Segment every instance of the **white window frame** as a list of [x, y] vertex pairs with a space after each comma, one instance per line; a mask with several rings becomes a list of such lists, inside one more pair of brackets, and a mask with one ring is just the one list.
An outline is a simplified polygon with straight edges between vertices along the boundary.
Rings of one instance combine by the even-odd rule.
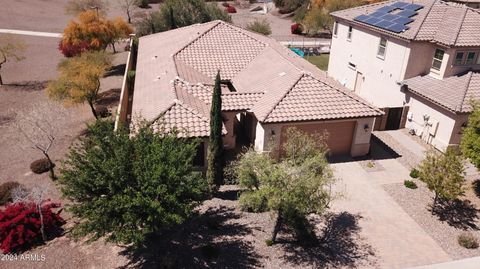
[[347, 41], [351, 41], [352, 40], [353, 32], [353, 26], [349, 25], [347, 35]]
[[[388, 44], [388, 40], [386, 38], [382, 37], [380, 37], [380, 39], [377, 52], [377, 57], [383, 60], [384, 58], [385, 60], [387, 48]], [[382, 45], [382, 41], [385, 41], [385, 45], [383, 47]], [[383, 49], [383, 53], [382, 54], [380, 53], [381, 49]]]
[[[442, 67], [445, 54], [445, 50], [437, 48], [436, 47], [433, 57], [431, 70], [432, 69], [436, 71], [440, 71]], [[437, 51], [441, 51], [442, 53], [442, 57], [441, 59], [437, 58], [436, 57]], [[439, 68], [435, 67], [435, 63], [437, 62], [438, 63], [439, 61]]]

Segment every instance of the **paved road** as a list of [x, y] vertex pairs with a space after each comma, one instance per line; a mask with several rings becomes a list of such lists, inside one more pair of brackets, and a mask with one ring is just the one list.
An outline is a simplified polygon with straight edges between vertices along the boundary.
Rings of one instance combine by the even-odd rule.
[[42, 32], [32, 31], [17, 30], [11, 29], [0, 29], [0, 33], [9, 34], [14, 34], [31, 36], [48, 37], [57, 38], [61, 38], [63, 34], [57, 33]]
[[[375, 254], [379, 259], [378, 267], [385, 268], [402, 268], [450, 261], [451, 257], [411, 218], [379, 184], [382, 180], [374, 177], [386, 177], [390, 176], [380, 173], [367, 173], [357, 162], [333, 163], [336, 177], [342, 179], [336, 187], [345, 197], [333, 202], [332, 209], [336, 211], [347, 211], [352, 214], [359, 214], [363, 217], [359, 223], [363, 234], [375, 250]], [[407, 175], [407, 170], [398, 165], [396, 169], [391, 170], [392, 175], [399, 172]]]

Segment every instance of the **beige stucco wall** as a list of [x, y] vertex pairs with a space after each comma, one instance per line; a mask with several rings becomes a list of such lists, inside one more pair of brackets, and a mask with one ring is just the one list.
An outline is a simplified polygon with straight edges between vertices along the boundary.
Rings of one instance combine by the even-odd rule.
[[228, 149], [232, 149], [236, 147], [236, 126], [238, 123], [238, 119], [235, 115], [239, 113], [237, 112], [222, 112], [223, 121], [227, 132], [228, 133], [223, 136], [223, 140], [224, 148]]
[[[350, 89], [354, 90], [357, 74], [358, 72], [362, 73], [364, 78], [361, 89], [355, 93], [363, 97], [378, 107], [403, 107], [404, 95], [400, 90], [401, 87], [399, 83], [403, 80], [409, 57], [410, 50], [407, 42], [383, 36], [388, 39], [385, 58], [383, 59], [377, 57], [378, 46], [381, 38], [380, 34], [364, 28], [357, 28], [360, 26], [354, 26], [351, 41], [347, 41], [348, 24], [345, 22], [338, 22], [338, 34], [332, 38], [332, 43], [328, 71], [329, 75], [336, 79]], [[349, 68], [349, 63], [356, 64], [356, 69]]]
[[[407, 99], [409, 99], [408, 105], [410, 106], [411, 119], [407, 119], [406, 126], [407, 129], [415, 129], [416, 134], [425, 142], [432, 145], [436, 148], [443, 151], [450, 146], [455, 146], [460, 143], [461, 133], [461, 126], [467, 119], [467, 115], [463, 114], [455, 114], [421, 97], [409, 93]], [[430, 126], [426, 126], [423, 117], [424, 115], [428, 115], [432, 123], [438, 122], [438, 128], [434, 136], [428, 133]]]
[[[361, 118], [359, 119], [352, 119], [328, 121], [330, 123], [350, 121], [356, 121], [351, 151], [351, 156], [355, 157], [358, 156], [362, 156], [368, 154], [370, 147], [370, 142], [371, 132], [373, 128], [374, 118]], [[286, 124], [282, 123], [277, 123], [263, 124], [257, 121], [255, 144], [255, 150], [260, 151], [269, 151], [273, 148], [277, 148], [280, 146], [280, 142], [282, 127]], [[288, 123], [288, 125], [296, 124], [294, 125], [317, 124], [327, 121], [313, 121], [311, 122], [306, 122]], [[367, 131], [365, 131], [365, 127], [367, 127]]]

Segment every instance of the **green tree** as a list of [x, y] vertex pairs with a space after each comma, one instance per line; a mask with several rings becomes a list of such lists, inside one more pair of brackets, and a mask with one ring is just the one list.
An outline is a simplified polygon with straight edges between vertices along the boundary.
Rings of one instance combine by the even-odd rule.
[[439, 199], [450, 201], [455, 199], [459, 196], [463, 194], [463, 186], [465, 181], [463, 159], [452, 149], [448, 149], [444, 154], [437, 152], [433, 149], [428, 151], [425, 158], [419, 166], [418, 168], [419, 174], [419, 179], [427, 184], [428, 189], [434, 193], [434, 199], [432, 207], [433, 208], [432, 212], [435, 213], [436, 207], [438, 203]]
[[219, 187], [223, 182], [223, 173], [224, 169], [223, 154], [223, 148], [222, 129], [223, 125], [222, 114], [221, 86], [220, 71], [218, 71], [215, 81], [215, 85], [213, 91], [212, 101], [210, 115], [210, 134], [209, 139], [208, 162], [208, 166], [207, 177], [210, 188], [210, 191], [213, 191]]
[[256, 20], [248, 24], [246, 28], [251, 31], [259, 33], [265, 35], [269, 35], [273, 32], [271, 32], [271, 28], [269, 23], [266, 19], [260, 20], [256, 19]]
[[270, 242], [275, 243], [278, 232], [283, 224], [292, 227], [300, 240], [310, 240], [315, 238], [314, 230], [305, 217], [311, 213], [322, 214], [328, 206], [332, 198], [331, 187], [334, 181], [333, 173], [325, 157], [327, 150], [324, 142], [326, 138], [322, 136], [306, 134], [294, 128], [288, 128], [286, 136], [288, 140], [283, 147], [284, 158], [279, 161], [267, 154], [258, 153], [251, 149], [239, 158], [236, 169], [241, 186], [247, 189], [240, 196], [241, 205], [243, 209], [259, 212], [264, 211], [273, 211], [277, 214]]
[[67, 157], [61, 170], [62, 175], [59, 180], [63, 194], [73, 202], [68, 209], [81, 220], [74, 228], [73, 233], [76, 237], [89, 235], [94, 240], [104, 236], [110, 241], [128, 244], [132, 243], [139, 247], [148, 235], [159, 235], [167, 229], [181, 223], [189, 217], [203, 196], [206, 185], [199, 172], [193, 172], [192, 165], [198, 143], [192, 140], [177, 138], [176, 133], [155, 132], [149, 124], [141, 123], [135, 128], [136, 132], [131, 138], [127, 128], [120, 128], [114, 132], [112, 122], [96, 121], [94, 125], [88, 126], [89, 135], [73, 146]]
[[[24, 59], [23, 53], [24, 53], [26, 46], [24, 42], [20, 40], [15, 39], [10, 35], [0, 35], [0, 70], [1, 72], [2, 65], [12, 60], [16, 61], [20, 61]], [[2, 76], [0, 71], [0, 85], [4, 85], [3, 84]]]
[[159, 11], [153, 12], [137, 23], [137, 34], [141, 36], [159, 32], [165, 31], [182, 27], [198, 23], [203, 23], [215, 20], [222, 20], [227, 22], [231, 22], [231, 18], [230, 15], [218, 7], [216, 3], [206, 3], [202, 0], [166, 0], [161, 6]]
[[461, 146], [462, 152], [476, 167], [476, 168], [480, 170], [480, 103], [473, 103], [473, 110], [468, 119], [468, 123], [466, 128], [464, 128], [462, 137]]
[[68, 104], [80, 104], [86, 102], [88, 103], [95, 118], [99, 118], [93, 105], [97, 102], [100, 88], [100, 80], [105, 74], [107, 70], [111, 68], [111, 56], [104, 52], [84, 52], [80, 56], [64, 59], [59, 65], [60, 77], [50, 82], [47, 87], [47, 93], [49, 97], [55, 100], [62, 101]]

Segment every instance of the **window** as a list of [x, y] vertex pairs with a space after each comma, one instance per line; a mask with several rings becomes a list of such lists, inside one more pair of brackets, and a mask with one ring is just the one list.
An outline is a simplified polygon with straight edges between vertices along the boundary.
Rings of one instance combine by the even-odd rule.
[[333, 30], [333, 35], [336, 36], [337, 36], [338, 30], [338, 22], [335, 21], [334, 23]]
[[351, 26], [349, 26], [347, 37], [347, 40], [351, 40], [352, 36], [353, 27]]
[[350, 62], [348, 63], [348, 67], [354, 70], [356, 70], [356, 65]]
[[477, 52], [468, 52], [467, 55], [465, 64], [469, 65], [473, 64], [475, 59], [476, 53]]
[[380, 41], [378, 49], [377, 56], [378, 56], [383, 59], [384, 59], [386, 52], [387, 41], [386, 39], [382, 37], [380, 40]]
[[457, 52], [455, 58], [454, 64], [456, 65], [460, 65], [463, 64], [464, 54], [464, 52]]
[[436, 49], [434, 56], [432, 65], [432, 69], [439, 71], [441, 68], [444, 55], [445, 51], [440, 49]]
[[478, 56], [476, 64], [480, 65], [480, 54], [479, 57]]

